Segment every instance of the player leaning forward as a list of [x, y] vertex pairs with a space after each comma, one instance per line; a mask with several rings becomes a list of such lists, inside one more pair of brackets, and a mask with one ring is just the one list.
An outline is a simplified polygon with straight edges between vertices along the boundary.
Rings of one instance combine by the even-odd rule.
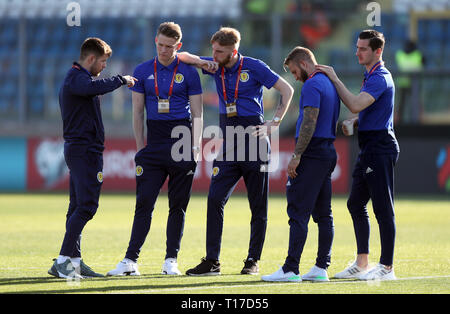
[[[396, 280], [393, 268], [393, 261], [396, 230], [394, 207], [394, 168], [399, 155], [399, 147], [394, 133], [393, 122], [395, 88], [391, 74], [384, 65], [382, 57], [385, 41], [383, 34], [373, 30], [364, 30], [359, 35], [356, 54], [360, 65], [365, 66], [366, 70], [360, 93], [356, 95], [352, 94], [338, 78], [332, 67], [320, 65], [316, 66], [317, 69], [327, 74], [335, 86], [343, 103], [353, 113], [359, 113], [358, 119], [350, 120], [350, 128], [358, 127], [358, 137], [360, 152], [354, 169], [352, 186], [347, 205], [353, 221], [357, 245], [357, 258], [355, 262], [343, 271], [335, 275], [336, 278], [356, 278], [366, 280]], [[378, 265], [369, 269], [369, 241], [370, 229], [367, 205], [370, 198], [372, 202], [373, 208], [379, 226], [381, 245], [381, 256]], [[345, 122], [343, 126], [344, 134], [351, 135], [348, 126]]]
[[102, 170], [103, 166], [104, 132], [99, 99], [98, 95], [102, 95], [112, 91], [124, 85], [133, 86], [135, 82], [135, 77], [118, 75], [110, 78], [94, 80], [106, 67], [107, 60], [111, 56], [112, 51], [109, 45], [99, 38], [87, 38], [81, 46], [80, 60], [75, 62], [67, 74], [60, 90], [59, 99], [63, 123], [64, 153], [65, 160], [70, 171], [70, 201], [66, 221], [66, 230], [60, 253], [48, 273], [56, 277], [67, 278], [97, 277], [102, 275], [96, 273], [84, 263], [81, 257], [80, 243], [82, 230], [88, 221], [92, 219], [97, 210], [101, 187], [103, 180]]
[[[302, 47], [296, 47], [289, 54], [284, 63], [297, 81], [303, 81], [299, 107], [299, 115], [296, 130], [296, 142], [295, 151], [288, 166], [288, 182], [286, 186], [287, 206], [290, 230], [288, 255], [283, 266], [273, 274], [262, 276], [263, 281], [284, 281], [299, 282], [303, 280], [320, 281], [328, 281], [327, 269], [331, 261], [331, 250], [334, 234], [334, 230], [331, 203], [332, 192], [331, 175], [335, 167], [337, 159], [334, 143], [336, 136], [336, 127], [340, 109], [340, 102], [336, 89], [327, 76], [315, 69], [316, 61], [314, 55], [309, 49]], [[318, 226], [318, 247], [316, 263], [307, 274], [300, 276], [299, 271], [300, 260], [307, 237], [308, 231], [308, 223], [311, 216]]]

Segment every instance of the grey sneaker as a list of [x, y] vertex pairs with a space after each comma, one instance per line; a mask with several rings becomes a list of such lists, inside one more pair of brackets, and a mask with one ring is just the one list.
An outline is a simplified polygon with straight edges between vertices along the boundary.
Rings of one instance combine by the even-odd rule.
[[104, 277], [104, 275], [94, 272], [89, 266], [85, 264], [83, 260], [80, 260], [80, 270], [81, 276], [85, 277], [86, 278], [100, 277]]
[[327, 270], [314, 265], [308, 273], [302, 276], [302, 280], [304, 281], [323, 282], [329, 281]]
[[362, 268], [358, 266], [356, 261], [355, 261], [342, 271], [334, 275], [334, 278], [339, 279], [358, 279], [363, 275], [367, 273], [367, 269]]
[[48, 275], [49, 274], [58, 278], [77, 279], [82, 279], [83, 277], [79, 274], [79, 269], [75, 269], [70, 260], [71, 259], [67, 259], [64, 263], [58, 264], [56, 259], [54, 259], [54, 262], [52, 266], [48, 271]]

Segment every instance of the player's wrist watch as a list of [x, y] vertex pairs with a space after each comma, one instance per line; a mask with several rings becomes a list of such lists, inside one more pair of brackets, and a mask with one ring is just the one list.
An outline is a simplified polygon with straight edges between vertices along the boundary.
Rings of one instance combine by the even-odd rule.
[[302, 155], [298, 155], [294, 153], [293, 153], [291, 158], [294, 160], [299, 160], [301, 156]]
[[272, 122], [279, 123], [277, 124], [281, 123], [281, 118], [276, 116], [272, 119]]
[[127, 81], [123, 76], [119, 74], [118, 76], [120, 80], [122, 83], [122, 85], [127, 85]]

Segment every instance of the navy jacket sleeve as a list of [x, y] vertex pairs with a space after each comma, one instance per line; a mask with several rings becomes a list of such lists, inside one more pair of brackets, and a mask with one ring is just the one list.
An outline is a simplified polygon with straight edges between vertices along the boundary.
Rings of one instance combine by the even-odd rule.
[[94, 80], [86, 73], [79, 71], [74, 75], [68, 85], [70, 92], [75, 95], [84, 96], [91, 96], [102, 95], [112, 91], [118, 88], [126, 83], [124, 79], [119, 75], [104, 79]]

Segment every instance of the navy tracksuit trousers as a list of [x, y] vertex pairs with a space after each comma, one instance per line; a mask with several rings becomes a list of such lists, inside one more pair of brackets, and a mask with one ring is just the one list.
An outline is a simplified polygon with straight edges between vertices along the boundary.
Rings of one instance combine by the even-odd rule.
[[289, 178], [287, 185], [287, 198], [288, 204], [287, 211], [289, 218], [290, 231], [288, 255], [283, 266], [283, 271], [286, 272], [292, 271], [297, 274], [299, 273], [299, 265], [301, 256], [307, 237], [309, 220], [312, 214], [314, 222], [318, 224], [319, 235], [318, 238], [318, 249], [316, 262], [316, 266], [327, 269], [331, 261], [331, 250], [334, 234], [334, 228], [331, 207], [331, 199], [332, 193], [331, 176], [336, 164], [336, 158], [326, 159], [319, 159], [302, 156], [300, 163], [296, 170], [298, 174], [296, 178]]
[[[251, 213], [251, 226], [248, 257], [256, 260], [260, 260], [265, 239], [267, 224], [269, 177], [267, 172], [270, 155], [270, 144], [268, 138], [257, 139], [245, 131], [256, 125], [263, 124], [264, 120], [261, 116], [237, 116], [229, 118], [221, 113], [220, 118], [220, 124], [224, 137], [224, 141], [220, 152], [213, 164], [213, 173], [208, 194], [207, 215], [206, 259], [219, 261], [224, 219], [224, 207], [238, 182], [242, 176], [246, 185]], [[228, 128], [235, 128], [233, 133], [228, 134]]]
[[136, 154], [135, 159], [137, 169], [136, 172], [136, 202], [135, 213], [130, 241], [125, 257], [131, 260], [136, 261], [150, 229], [155, 202], [165, 181], [169, 176], [168, 187], [169, 211], [166, 233], [167, 238], [166, 247], [166, 258], [177, 258], [184, 229], [185, 215], [191, 193], [191, 189], [195, 171], [197, 165], [195, 161], [182, 161], [176, 162], [172, 160], [171, 153], [172, 143], [159, 143], [155, 145], [150, 144]]
[[360, 154], [354, 169], [352, 186], [347, 205], [353, 221], [357, 245], [357, 254], [369, 254], [370, 223], [366, 204], [371, 199], [375, 216], [379, 225], [381, 245], [381, 252], [380, 263], [384, 265], [393, 265], [393, 260], [396, 231], [394, 207], [394, 167], [398, 159], [399, 153], [389, 154]]
[[69, 208], [66, 217], [66, 230], [62, 246], [60, 251], [60, 255], [72, 257], [81, 257], [81, 251], [80, 244], [82, 231], [87, 222], [92, 219], [97, 211], [101, 187], [103, 180], [102, 167], [103, 169], [103, 158], [101, 153], [90, 152], [78, 153], [69, 153], [65, 150], [65, 159], [70, 172], [70, 199]]
[[261, 171], [261, 167], [262, 163], [257, 161], [219, 161], [215, 160], [213, 163], [213, 173], [208, 195], [207, 214], [207, 231], [206, 242], [207, 252], [206, 259], [213, 260], [219, 260], [224, 219], [224, 207], [241, 177], [243, 177], [247, 190], [251, 213], [252, 214], [250, 223], [251, 229], [248, 257], [256, 260], [260, 260], [266, 233], [267, 223], [269, 178], [267, 171]]

